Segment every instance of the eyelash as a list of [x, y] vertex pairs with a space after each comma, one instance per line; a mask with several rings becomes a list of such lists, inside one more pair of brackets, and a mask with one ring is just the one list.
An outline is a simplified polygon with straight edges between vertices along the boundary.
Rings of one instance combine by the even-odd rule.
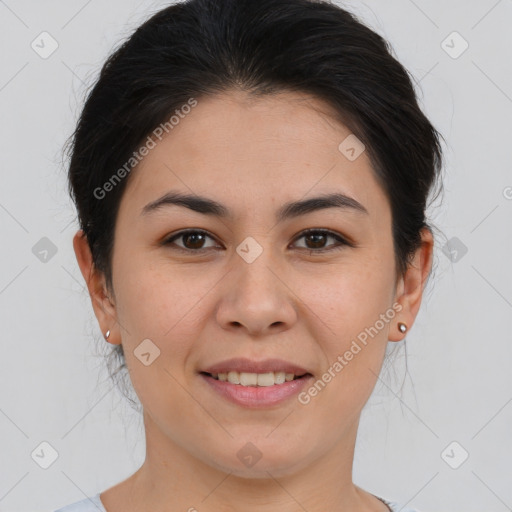
[[[347, 240], [343, 237], [335, 232], [328, 230], [311, 228], [302, 232], [294, 239], [294, 243], [305, 236], [313, 234], [317, 234], [329, 236], [337, 240], [338, 244], [331, 248], [315, 249], [300, 248], [303, 250], [309, 251], [309, 254], [315, 253], [319, 253], [321, 254], [342, 249], [344, 246], [355, 247], [355, 245]], [[190, 249], [178, 246], [174, 244], [174, 240], [184, 237], [185, 235], [198, 234], [204, 235], [212, 239], [215, 239], [207, 232], [200, 229], [190, 229], [179, 232], [163, 242], [163, 245], [174, 245], [173, 249], [187, 253], [202, 253], [216, 248], [211, 247], [196, 249]]]

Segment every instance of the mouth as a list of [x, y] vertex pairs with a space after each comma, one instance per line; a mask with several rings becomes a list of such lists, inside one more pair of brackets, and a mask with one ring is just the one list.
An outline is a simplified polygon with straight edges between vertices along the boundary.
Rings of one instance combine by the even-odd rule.
[[270, 359], [263, 361], [253, 361], [243, 358], [236, 358], [215, 365], [198, 372], [198, 374], [211, 392], [217, 397], [243, 408], [254, 409], [273, 409], [282, 405], [295, 397], [306, 387], [314, 381], [313, 374], [301, 367], [279, 359]]
[[244, 408], [256, 409], [277, 407], [290, 400], [299, 393], [314, 380], [313, 374], [303, 367], [282, 359], [251, 360], [247, 358], [235, 357], [198, 370], [198, 374], [214, 395]]
[[310, 373], [306, 372], [300, 374], [290, 373], [282, 371], [258, 373], [240, 372], [232, 370], [233, 371], [215, 373], [201, 372], [200, 373], [215, 380], [223, 382], [227, 382], [234, 385], [238, 385], [248, 387], [267, 387], [277, 385], [282, 385], [289, 382], [305, 378], [312, 375]]

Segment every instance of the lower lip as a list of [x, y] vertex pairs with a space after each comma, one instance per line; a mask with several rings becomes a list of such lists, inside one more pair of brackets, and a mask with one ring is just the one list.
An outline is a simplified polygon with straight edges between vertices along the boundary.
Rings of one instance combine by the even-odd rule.
[[311, 375], [283, 383], [270, 386], [263, 386], [259, 387], [253, 386], [244, 386], [231, 383], [227, 381], [220, 381], [208, 375], [203, 374], [199, 374], [211, 387], [215, 391], [228, 400], [242, 406], [252, 408], [263, 408], [279, 404], [293, 396], [297, 395], [313, 378]]

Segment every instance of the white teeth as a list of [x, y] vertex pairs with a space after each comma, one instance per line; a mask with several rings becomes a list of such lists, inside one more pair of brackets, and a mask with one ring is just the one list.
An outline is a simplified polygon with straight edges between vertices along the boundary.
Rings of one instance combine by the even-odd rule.
[[240, 384], [239, 373], [234, 371], [230, 371], [227, 375], [227, 379], [230, 383], [235, 384]]
[[[286, 376], [285, 372], [275, 372], [274, 375], [275, 384], [281, 384], [285, 382], [285, 376]], [[293, 378], [293, 374], [289, 374], [292, 375], [292, 379], [289, 380], [292, 380]]]
[[227, 381], [233, 384], [239, 384], [243, 386], [262, 386], [264, 387], [291, 381], [297, 378], [293, 373], [277, 372], [258, 373], [241, 372], [231, 371], [227, 373], [212, 374], [212, 377], [217, 379], [220, 381]]
[[[273, 372], [268, 372], [270, 373], [257, 374], [257, 383], [258, 386], [271, 386], [275, 384], [275, 377]], [[256, 375], [256, 374], [252, 374], [252, 375]]]
[[244, 386], [256, 386], [258, 383], [258, 375], [254, 373], [250, 373], [242, 372], [239, 375], [240, 384]]

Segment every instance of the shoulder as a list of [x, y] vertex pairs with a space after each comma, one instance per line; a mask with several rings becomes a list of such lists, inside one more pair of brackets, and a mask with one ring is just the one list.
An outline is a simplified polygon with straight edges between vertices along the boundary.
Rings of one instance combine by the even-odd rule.
[[106, 512], [100, 499], [100, 495], [99, 493], [92, 497], [84, 499], [65, 506], [53, 512]]
[[[53, 512], [106, 512], [100, 499], [100, 495], [98, 492], [95, 496], [78, 501], [60, 508]], [[402, 505], [400, 503], [377, 496], [375, 496], [389, 506], [392, 512], [421, 512], [416, 509], [409, 508]]]
[[419, 510], [411, 508], [401, 504], [398, 502], [386, 499], [379, 496], [374, 496], [376, 497], [383, 502], [390, 508], [392, 512], [420, 512]]
[[404, 506], [397, 502], [389, 502], [390, 509], [394, 512], [421, 512], [417, 509], [415, 509]]

